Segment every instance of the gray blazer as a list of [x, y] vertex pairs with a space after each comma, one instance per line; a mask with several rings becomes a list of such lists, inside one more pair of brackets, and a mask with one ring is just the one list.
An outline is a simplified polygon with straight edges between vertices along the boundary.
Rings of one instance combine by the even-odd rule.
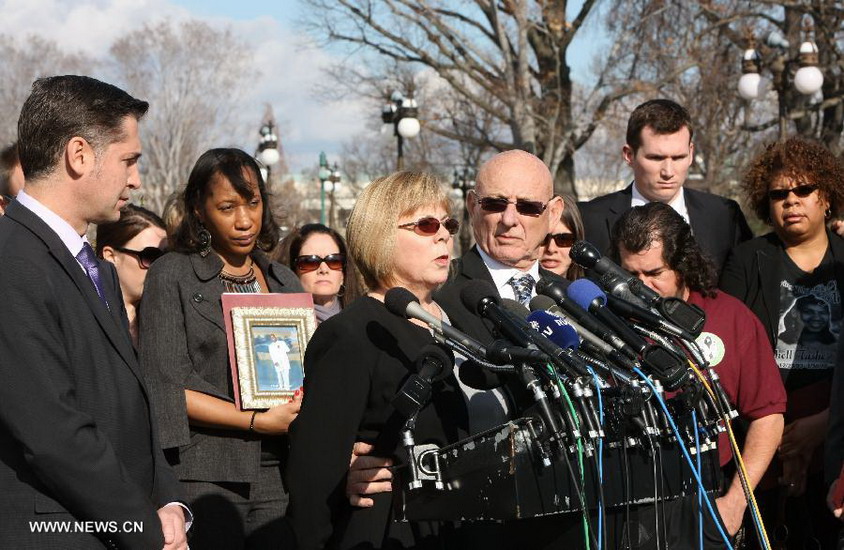
[[[261, 439], [244, 431], [193, 427], [188, 424], [185, 390], [189, 389], [234, 402], [221, 299], [224, 290], [218, 276], [224, 264], [215, 253], [204, 258], [197, 254], [171, 252], [156, 261], [149, 271], [139, 312], [139, 351], [141, 367], [150, 389], [153, 406], [161, 428], [161, 444], [168, 454], [179, 479], [219, 482], [252, 482], [257, 480], [261, 451]], [[268, 260], [262, 253], [256, 252], [252, 257], [265, 276], [270, 292], [303, 292], [302, 287], [294, 273], [280, 264]]]

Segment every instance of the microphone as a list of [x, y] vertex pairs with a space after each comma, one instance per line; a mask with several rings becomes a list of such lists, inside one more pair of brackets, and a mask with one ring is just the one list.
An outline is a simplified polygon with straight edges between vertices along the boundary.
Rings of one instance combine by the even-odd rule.
[[641, 307], [656, 309], [667, 319], [696, 337], [701, 333], [705, 320], [705, 314], [700, 308], [675, 297], [663, 298], [653, 290], [609, 259], [601, 256], [600, 252], [590, 243], [586, 241], [577, 241], [570, 250], [570, 257], [579, 265], [585, 268], [594, 270], [599, 276], [599, 283], [612, 294], [616, 296]]
[[[461, 299], [466, 308], [493, 322], [501, 334], [518, 346], [530, 349], [537, 349], [530, 336], [522, 325], [524, 322], [500, 306], [500, 299], [495, 288], [490, 283], [480, 280], [473, 280], [461, 289]], [[518, 362], [517, 369], [522, 380], [538, 407], [543, 421], [551, 434], [551, 438], [555, 442], [557, 453], [565, 452], [560, 428], [555, 415], [551, 410], [547, 396], [533, 370], [530, 366], [523, 362]]]
[[547, 311], [541, 310], [534, 310], [527, 316], [526, 320], [531, 327], [544, 336], [560, 348], [576, 350], [579, 346], [580, 342], [578, 334], [576, 330], [562, 318]]
[[466, 308], [482, 317], [491, 320], [501, 334], [517, 346], [536, 349], [536, 346], [517, 318], [500, 305], [501, 301], [495, 288], [488, 282], [477, 280], [465, 285], [461, 292], [461, 299]]
[[664, 332], [670, 335], [691, 341], [694, 341], [694, 337], [682, 328], [665, 320], [660, 316], [647, 309], [610, 294], [607, 297], [607, 304], [613, 312], [624, 317], [635, 320], [652, 329]]
[[413, 293], [402, 287], [394, 287], [386, 292], [384, 300], [385, 306], [391, 313], [404, 318], [421, 320], [437, 333], [441, 335], [447, 340], [455, 342], [467, 350], [471, 357], [485, 359], [487, 355], [486, 349], [480, 342], [460, 331], [429, 313], [419, 304], [418, 299]]
[[543, 279], [537, 283], [536, 288], [537, 293], [552, 298], [563, 311], [581, 326], [598, 337], [598, 338], [624, 354], [631, 360], [637, 360], [637, 352], [587, 311], [568, 297], [566, 292], [571, 283], [568, 281]]
[[[614, 295], [619, 296], [644, 307], [650, 307], [653, 302], [659, 299], [659, 295], [649, 288], [640, 284], [635, 289], [633, 284], [640, 283], [639, 279], [632, 276], [608, 258], [602, 256], [596, 247], [589, 242], [581, 240], [574, 243], [569, 254], [571, 259], [584, 268], [593, 270], [600, 276], [602, 285]], [[644, 287], [643, 291], [640, 287]]]
[[684, 385], [689, 380], [689, 373], [684, 363], [686, 357], [679, 357], [661, 346], [649, 344], [632, 329], [605, 307], [606, 295], [592, 282], [587, 279], [580, 279], [569, 286], [568, 293], [573, 300], [609, 324], [615, 329], [619, 326], [621, 337], [641, 354], [643, 364], [647, 366], [650, 372], [663, 383], [668, 390], [673, 391]]
[[584, 309], [590, 312], [603, 323], [608, 326], [627, 344], [641, 354], [647, 346], [647, 342], [606, 307], [607, 297], [596, 284], [587, 279], [579, 279], [571, 284], [567, 290], [567, 296]]
[[417, 372], [410, 375], [392, 401], [394, 408], [406, 418], [410, 418], [419, 412], [431, 398], [432, 382], [439, 381], [451, 375], [454, 365], [454, 357], [450, 352], [435, 344], [427, 344], [421, 350], [415, 361]]

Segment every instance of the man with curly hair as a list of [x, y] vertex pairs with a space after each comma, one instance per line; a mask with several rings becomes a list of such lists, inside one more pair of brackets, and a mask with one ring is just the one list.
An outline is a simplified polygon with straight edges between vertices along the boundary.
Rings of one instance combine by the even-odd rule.
[[[772, 350], [761, 323], [745, 305], [735, 298], [715, 289], [715, 271], [711, 261], [703, 253], [691, 233], [691, 228], [676, 211], [663, 203], [653, 202], [629, 210], [616, 222], [612, 232], [612, 248], [622, 266], [663, 297], [677, 297], [702, 308], [706, 314], [706, 323], [697, 341], [715, 369], [728, 396], [740, 414], [749, 424], [742, 454], [751, 486], [755, 487], [765, 472], [775, 452], [783, 430], [783, 413], [785, 409], [785, 391], [778, 373]], [[739, 478], [735, 474], [726, 490], [716, 501], [718, 510], [730, 535], [735, 535], [740, 528], [747, 505]], [[722, 434], [718, 444], [722, 468], [729, 465], [731, 454], [728, 439]]]

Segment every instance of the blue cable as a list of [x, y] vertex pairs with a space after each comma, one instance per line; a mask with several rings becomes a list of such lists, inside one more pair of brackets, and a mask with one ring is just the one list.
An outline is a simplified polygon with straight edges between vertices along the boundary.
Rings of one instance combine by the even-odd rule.
[[[695, 470], [694, 464], [686, 447], [682, 440], [681, 435], [664, 401], [651, 381], [640, 369], [634, 367], [633, 371], [651, 388], [652, 394], [657, 400], [666, 416], [676, 437], [679, 446], [683, 453], [685, 459], [689, 465], [695, 479], [701, 492], [706, 493], [701, 478]], [[727, 549], [734, 550], [729, 538], [725, 532], [713, 507], [708, 494], [707, 494], [704, 501], [711, 516], [721, 536], [725, 543]]]
[[[602, 400], [601, 389], [598, 376], [590, 366], [586, 365], [586, 367], [592, 375], [596, 390], [597, 400], [598, 404], [599, 420], [602, 430], [604, 426], [604, 412]], [[598, 506], [598, 550], [601, 550], [603, 541], [602, 539], [603, 531], [603, 502], [599, 499]], [[603, 485], [603, 437], [599, 437], [598, 446], [598, 467], [599, 483]]]

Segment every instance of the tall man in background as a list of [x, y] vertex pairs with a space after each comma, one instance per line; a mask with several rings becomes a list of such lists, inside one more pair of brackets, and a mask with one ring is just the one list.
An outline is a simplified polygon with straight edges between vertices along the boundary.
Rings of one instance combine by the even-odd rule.
[[[132, 190], [140, 186], [137, 162], [142, 153], [137, 124], [149, 105], [110, 85], [81, 75], [38, 79], [22, 108], [18, 124], [19, 154], [27, 185], [0, 220], [0, 285], [5, 297], [0, 312], [0, 518], [0, 548], [90, 548], [186, 549], [185, 515], [178, 484], [160, 449], [147, 395], [132, 346], [116, 272], [110, 263], [98, 261], [85, 237], [89, 224], [116, 221]], [[69, 532], [37, 532], [37, 521], [70, 524]]]
[[632, 113], [628, 121], [625, 144], [622, 149], [622, 156], [634, 173], [634, 181], [624, 189], [586, 202], [579, 203], [585, 230], [585, 238], [605, 253], [609, 252], [611, 229], [620, 216], [632, 207], [652, 202], [661, 202], [669, 205], [689, 223], [696, 240], [702, 249], [714, 262], [719, 275], [728, 253], [734, 246], [751, 238], [752, 232], [736, 201], [684, 187], [694, 158], [693, 128], [690, 116], [684, 107], [668, 99], [655, 99], [639, 105]]

